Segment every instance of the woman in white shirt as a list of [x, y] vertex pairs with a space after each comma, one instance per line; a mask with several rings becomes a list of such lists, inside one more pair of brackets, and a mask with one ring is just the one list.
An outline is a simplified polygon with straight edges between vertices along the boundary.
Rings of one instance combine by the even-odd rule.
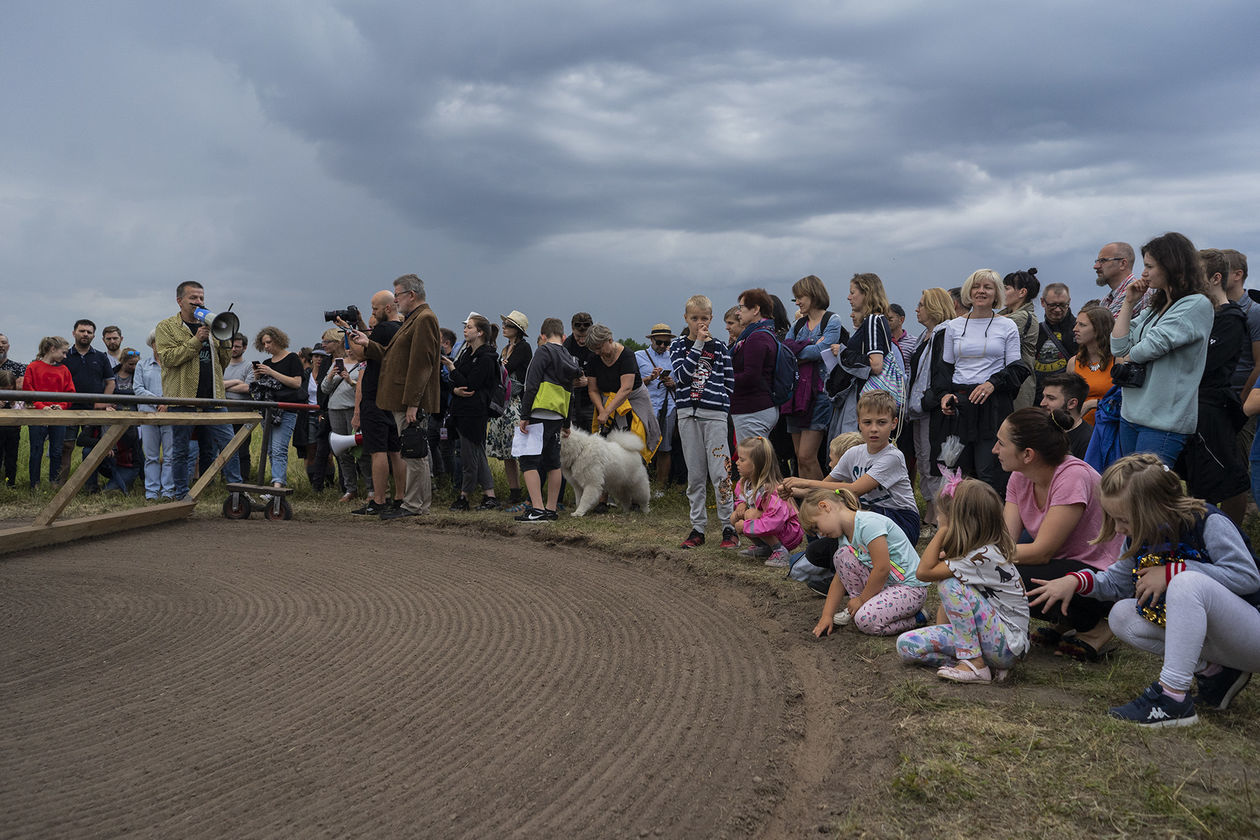
[[940, 415], [933, 414], [932, 439], [941, 441], [956, 434], [964, 449], [956, 464], [965, 475], [979, 478], [992, 486], [1004, 498], [1007, 477], [992, 451], [1000, 425], [1013, 409], [1013, 399], [1030, 371], [1022, 360], [1019, 331], [1013, 320], [997, 314], [994, 309], [1002, 284], [1001, 275], [990, 269], [981, 269], [971, 274], [962, 286], [962, 300], [971, 302], [968, 314], [949, 320], [942, 352], [942, 364], [937, 368], [931, 386], [940, 396]]

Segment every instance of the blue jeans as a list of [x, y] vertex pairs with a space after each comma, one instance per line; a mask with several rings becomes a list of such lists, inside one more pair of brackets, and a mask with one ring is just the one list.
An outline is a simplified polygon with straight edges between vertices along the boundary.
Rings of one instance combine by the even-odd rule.
[[[192, 426], [173, 426], [173, 462], [172, 466], [175, 498], [182, 499], [188, 495], [190, 470], [189, 447]], [[215, 456], [231, 442], [233, 431], [231, 424], [201, 426], [203, 443], [207, 436]], [[241, 482], [241, 477], [238, 459], [234, 458], [224, 464], [223, 473], [228, 482], [237, 483]], [[180, 406], [171, 406], [169, 412], [190, 412], [196, 409]], [[209, 409], [210, 412], [226, 412], [226, 408]]]
[[40, 483], [45, 440], [48, 444], [50, 466], [49, 481], [55, 481], [61, 469], [63, 443], [67, 428], [63, 426], [30, 426], [28, 431], [29, 445], [29, 460], [28, 469], [31, 488], [37, 487]]
[[1159, 430], [1129, 422], [1121, 417], [1119, 427], [1120, 448], [1125, 455], [1143, 452], [1156, 454], [1169, 468], [1173, 467], [1187, 440], [1187, 435]]
[[287, 471], [288, 459], [291, 441], [297, 420], [297, 412], [287, 411], [279, 412], [280, 424], [273, 426], [268, 454], [271, 472], [271, 480], [273, 484], [287, 484]]

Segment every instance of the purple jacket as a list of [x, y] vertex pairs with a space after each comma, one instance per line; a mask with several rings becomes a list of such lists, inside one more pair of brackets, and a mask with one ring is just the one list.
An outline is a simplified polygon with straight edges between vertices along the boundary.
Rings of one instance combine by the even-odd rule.
[[778, 347], [773, 330], [773, 321], [768, 318], [747, 326], [732, 348], [731, 358], [734, 375], [734, 388], [731, 400], [731, 414], [747, 414], [773, 407], [771, 391]]

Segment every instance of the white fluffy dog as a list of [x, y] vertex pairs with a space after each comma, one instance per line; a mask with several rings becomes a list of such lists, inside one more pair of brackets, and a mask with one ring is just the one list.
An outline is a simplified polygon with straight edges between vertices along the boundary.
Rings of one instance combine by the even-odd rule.
[[643, 443], [636, 435], [627, 431], [615, 431], [604, 437], [574, 429], [561, 443], [561, 465], [564, 478], [574, 487], [576, 504], [573, 516], [583, 516], [595, 506], [605, 490], [623, 511], [630, 512], [632, 504], [638, 504], [644, 513], [648, 511], [650, 494], [647, 472], [640, 453]]

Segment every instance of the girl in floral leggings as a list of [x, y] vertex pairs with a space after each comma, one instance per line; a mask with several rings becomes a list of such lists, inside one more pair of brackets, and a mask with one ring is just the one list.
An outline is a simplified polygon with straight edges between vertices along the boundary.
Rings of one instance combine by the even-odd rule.
[[926, 585], [915, 576], [919, 560], [913, 545], [897, 523], [881, 514], [861, 510], [857, 497], [847, 489], [816, 489], [802, 501], [799, 517], [804, 528], [837, 539], [839, 547], [833, 558], [836, 573], [831, 582], [821, 617], [813, 632], [818, 637], [829, 634], [834, 627], [852, 622], [858, 631], [872, 635], [894, 635], [915, 626], [916, 616], [926, 601]]
[[1019, 573], [1014, 566], [1015, 546], [1004, 524], [1002, 502], [991, 486], [974, 479], [959, 482], [955, 479], [939, 491], [937, 508], [939, 529], [925, 550], [916, 573], [922, 581], [937, 582], [946, 623], [907, 632], [899, 637], [896, 648], [905, 662], [938, 667], [937, 675], [950, 681], [986, 683], [1002, 679], [1028, 648], [1029, 608]]

